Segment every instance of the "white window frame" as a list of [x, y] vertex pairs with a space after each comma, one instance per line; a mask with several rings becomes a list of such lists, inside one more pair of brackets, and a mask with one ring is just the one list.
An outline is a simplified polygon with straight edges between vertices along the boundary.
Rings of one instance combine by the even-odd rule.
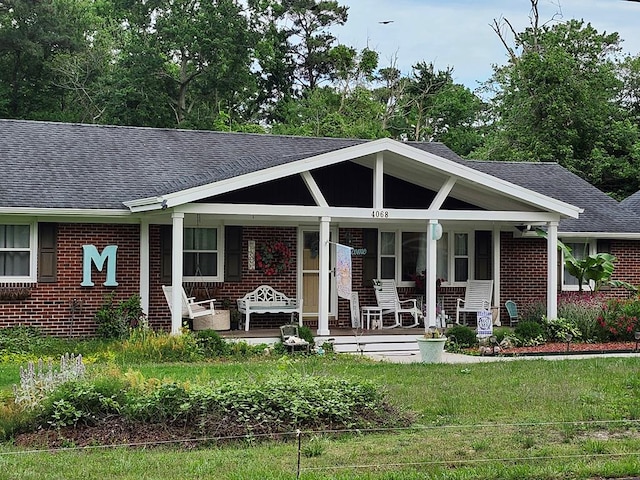
[[[448, 260], [449, 266], [448, 273], [449, 279], [442, 285], [453, 286], [467, 286], [467, 280], [463, 281], [454, 280], [455, 272], [455, 262], [456, 258], [467, 258], [467, 279], [474, 279], [474, 271], [475, 245], [474, 230], [465, 230], [456, 229], [448, 231]], [[467, 236], [467, 254], [463, 256], [455, 254], [455, 235], [463, 234]]]
[[[397, 285], [401, 285], [404, 286], [408, 282], [399, 282], [400, 275], [399, 266], [401, 258], [401, 230], [397, 230], [385, 229], [386, 230], [379, 229], [378, 234], [378, 245], [377, 260], [378, 276], [380, 279], [382, 272], [382, 258], [394, 258], [395, 265], [394, 272], [394, 279]], [[393, 254], [382, 254], [382, 233], [392, 233], [395, 235], [394, 244], [395, 250]], [[409, 282], [412, 284], [415, 282]]]
[[[217, 252], [217, 276], [203, 276], [199, 275], [195, 276], [183, 276], [183, 282], [220, 282], [224, 281], [224, 226], [218, 223], [212, 224], [204, 223], [194, 224], [185, 222], [184, 229], [216, 229], [217, 242], [218, 250], [198, 250], [198, 252]], [[183, 247], [183, 255], [188, 252], [194, 252], [194, 250], [188, 250]]]
[[[447, 233], [448, 251], [447, 263], [448, 267], [447, 271], [449, 277], [446, 282], [442, 282], [442, 286], [457, 287], [464, 287], [468, 283], [465, 281], [452, 281], [452, 278], [455, 273], [455, 234], [467, 234], [467, 239], [468, 279], [474, 279], [474, 269], [475, 247], [474, 234], [475, 230], [450, 229], [444, 231]], [[395, 278], [397, 286], [402, 287], [415, 287], [415, 281], [401, 281], [402, 249], [402, 232], [420, 232], [420, 230], [413, 228], [403, 228], [401, 229], [378, 229], [378, 250], [377, 254], [378, 270], [378, 277], [381, 273], [381, 260], [383, 256], [381, 253], [382, 246], [382, 232], [395, 233], [395, 254], [393, 255], [395, 259]], [[389, 257], [392, 255], [383, 255]]]
[[[596, 239], [588, 238], [572, 238], [560, 239], [565, 245], [574, 244], [588, 245], [588, 255], [592, 255], [597, 253], [597, 243]], [[565, 263], [564, 252], [561, 252], [560, 259], [559, 272], [561, 280], [561, 291], [579, 291], [579, 285], [567, 284], [565, 282]], [[591, 289], [595, 288], [595, 282], [589, 280], [589, 283], [583, 285], [583, 289]], [[573, 247], [572, 252], [573, 254]]]
[[29, 248], [0, 248], [0, 252], [13, 251], [29, 251], [29, 274], [26, 276], [0, 276], [0, 282], [5, 284], [18, 283], [37, 283], [37, 256], [38, 248], [37, 221], [19, 221], [9, 220], [5, 221], [0, 219], [0, 224], [5, 225], [29, 225]]

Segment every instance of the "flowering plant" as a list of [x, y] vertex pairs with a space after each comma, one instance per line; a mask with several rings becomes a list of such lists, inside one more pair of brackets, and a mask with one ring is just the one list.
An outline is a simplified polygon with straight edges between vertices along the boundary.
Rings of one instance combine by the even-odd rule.
[[256, 252], [256, 266], [266, 274], [269, 276], [284, 272], [290, 267], [291, 259], [291, 251], [287, 245], [281, 241], [277, 241], [272, 243], [265, 243], [259, 246]]
[[604, 337], [613, 340], [631, 340], [635, 339], [635, 332], [640, 330], [640, 302], [633, 300], [610, 299], [607, 304], [603, 306], [601, 315], [597, 319], [598, 324]]

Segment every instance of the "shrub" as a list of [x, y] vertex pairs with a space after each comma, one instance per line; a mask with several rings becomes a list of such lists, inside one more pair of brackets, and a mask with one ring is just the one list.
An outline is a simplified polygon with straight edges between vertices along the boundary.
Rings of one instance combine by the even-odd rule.
[[115, 304], [115, 291], [106, 296], [103, 304], [97, 311], [95, 317], [97, 325], [97, 333], [100, 337], [108, 339], [123, 339], [128, 337], [130, 328], [139, 326], [140, 320], [143, 315], [140, 300], [140, 296], [136, 294], [127, 299]]
[[541, 301], [537, 301], [525, 305], [520, 309], [521, 311], [519, 312], [520, 322], [526, 321], [541, 322], [542, 317], [546, 315], [546, 303]]
[[299, 337], [308, 342], [311, 348], [314, 346], [314, 339], [313, 334], [311, 330], [308, 326], [304, 325], [299, 327], [298, 332]]
[[472, 347], [478, 343], [478, 342], [475, 330], [470, 327], [462, 325], [457, 325], [450, 328], [446, 331], [446, 335], [449, 340], [454, 343], [460, 348], [465, 348]]
[[545, 342], [544, 329], [542, 325], [536, 321], [526, 320], [518, 323], [513, 332], [523, 345], [536, 345]]
[[628, 300], [610, 299], [603, 308], [602, 313], [598, 318], [598, 322], [601, 338], [605, 340], [634, 340], [634, 336], [635, 332], [640, 330], [640, 301], [634, 299]]
[[41, 349], [46, 343], [45, 338], [38, 329], [31, 327], [19, 326], [0, 329], [0, 352], [18, 354], [29, 353]]
[[231, 349], [228, 343], [214, 330], [202, 330], [195, 333], [196, 342], [203, 355], [208, 358], [215, 358], [229, 355]]
[[202, 359], [202, 353], [195, 337], [191, 332], [185, 331], [180, 335], [173, 335], [163, 332], [156, 332], [152, 330], [144, 328], [132, 329], [130, 338], [121, 342], [120, 346], [123, 359], [129, 362], [141, 362], [145, 361], [166, 362], [182, 361], [187, 362], [197, 361]]
[[561, 317], [556, 319], [549, 319], [543, 316], [542, 323], [544, 330], [544, 337], [550, 340], [565, 341], [569, 334], [573, 339], [577, 340], [581, 338], [581, 332], [573, 321]]
[[497, 327], [493, 329], [494, 336], [495, 336], [498, 343], [501, 343], [505, 338], [506, 337], [510, 337], [512, 334], [512, 329], [508, 327]]
[[580, 338], [585, 341], [597, 341], [600, 336], [600, 330], [598, 324], [598, 318], [601, 314], [604, 300], [600, 295], [596, 294], [572, 292], [573, 293], [564, 293], [558, 297], [558, 317], [567, 319], [573, 323], [580, 333]]

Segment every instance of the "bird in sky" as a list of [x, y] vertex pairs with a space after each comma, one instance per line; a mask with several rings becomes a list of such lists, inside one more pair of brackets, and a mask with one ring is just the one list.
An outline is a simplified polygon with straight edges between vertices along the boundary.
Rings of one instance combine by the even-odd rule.
[[393, 23], [393, 20], [388, 20], [386, 21], [380, 21], [377, 23], [384, 24], [386, 24], [384, 25], [391, 23]]

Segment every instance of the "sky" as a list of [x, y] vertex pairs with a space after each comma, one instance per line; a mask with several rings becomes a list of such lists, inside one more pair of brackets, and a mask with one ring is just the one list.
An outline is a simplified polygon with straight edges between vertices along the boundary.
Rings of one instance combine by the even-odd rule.
[[[530, 25], [529, 20], [531, 5], [529, 0], [338, 0], [339, 4], [350, 7], [347, 24], [332, 29], [339, 42], [360, 49], [368, 47], [380, 53], [379, 67], [387, 67], [396, 57], [396, 66], [405, 74], [411, 73], [411, 66], [420, 61], [434, 64], [437, 70], [453, 67], [453, 80], [474, 90], [492, 75], [492, 65], [504, 65], [507, 60], [506, 50], [490, 26], [494, 20], [503, 17], [509, 20], [518, 32]], [[600, 33], [617, 32], [622, 40], [623, 52], [635, 55], [640, 54], [640, 2], [620, 0], [539, 0], [538, 6], [540, 25], [552, 19], [556, 13], [561, 12], [561, 16], [556, 16], [556, 20], [565, 21], [574, 18], [590, 23]], [[393, 21], [386, 24], [381, 21]]]

